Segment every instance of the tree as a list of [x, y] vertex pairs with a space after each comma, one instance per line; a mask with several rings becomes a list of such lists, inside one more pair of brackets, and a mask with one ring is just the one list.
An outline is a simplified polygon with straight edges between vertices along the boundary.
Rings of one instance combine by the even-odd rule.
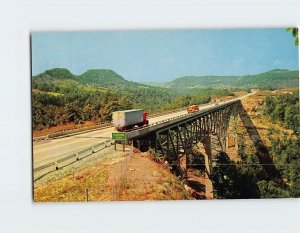
[[298, 28], [287, 28], [286, 30], [292, 34], [293, 36], [294, 38], [295, 36], [295, 45], [298, 46], [299, 44], [298, 32]]
[[83, 114], [82, 109], [79, 104], [79, 101], [77, 100], [74, 101], [70, 103], [67, 103], [64, 108], [65, 113], [69, 122], [81, 123], [81, 122], [83, 119]]
[[290, 196], [289, 192], [281, 187], [276, 183], [273, 181], [267, 181], [263, 180], [258, 182], [258, 186], [260, 191], [260, 194], [262, 198], [286, 198], [290, 197]]
[[232, 162], [225, 152], [221, 152], [216, 158], [216, 166], [214, 166], [212, 170], [211, 177], [216, 193], [216, 197], [221, 199], [236, 198], [241, 198], [245, 199], [250, 198], [260, 198], [261, 196], [258, 184], [258, 182], [267, 178], [266, 173], [255, 154], [247, 155], [242, 146], [239, 149], [239, 154], [242, 160], [241, 163], [243, 164]]

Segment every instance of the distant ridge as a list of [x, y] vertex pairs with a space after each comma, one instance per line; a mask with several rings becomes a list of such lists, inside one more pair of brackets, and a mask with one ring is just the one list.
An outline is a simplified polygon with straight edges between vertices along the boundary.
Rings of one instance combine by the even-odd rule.
[[174, 88], [178, 89], [187, 88], [241, 88], [243, 89], [248, 88], [257, 88], [268, 89], [273, 88], [277, 89], [280, 88], [297, 87], [299, 84], [299, 70], [293, 71], [283, 69], [275, 69], [266, 72], [254, 75], [238, 76], [188, 76], [177, 78], [174, 80], [163, 85], [168, 88]]
[[73, 75], [68, 69], [62, 68], [56, 68], [46, 71], [33, 77], [36, 82], [43, 82], [47, 83], [52, 82], [55, 80], [70, 80], [74, 82], [78, 82], [80, 84], [86, 84], [100, 87], [120, 89], [121, 88], [147, 88], [151, 86], [164, 88], [181, 90], [185, 89], [192, 90], [207, 88], [235, 88], [246, 89], [251, 88], [272, 89], [276, 89], [294, 87], [298, 87], [299, 83], [299, 71], [297, 70], [292, 71], [285, 69], [275, 69], [255, 75], [235, 76], [216, 76], [212, 75], [204, 76], [186, 76], [177, 78], [170, 82], [165, 83], [153, 82], [134, 82], [126, 80], [120, 75], [114, 71], [109, 69], [92, 69], [87, 71], [80, 75]]

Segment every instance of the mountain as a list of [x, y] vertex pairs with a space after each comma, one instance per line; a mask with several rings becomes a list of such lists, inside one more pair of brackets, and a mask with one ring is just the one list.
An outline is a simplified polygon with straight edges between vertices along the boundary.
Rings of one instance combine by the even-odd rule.
[[210, 88], [245, 89], [256, 88], [265, 89], [277, 89], [293, 87], [298, 87], [299, 83], [299, 71], [292, 71], [284, 69], [277, 69], [254, 75], [238, 76], [189, 76], [181, 77], [167, 83], [153, 83], [149, 82], [145, 83], [132, 82], [125, 79], [120, 75], [113, 71], [108, 69], [95, 69], [89, 70], [80, 75], [75, 75], [65, 68], [54, 68], [56, 69], [46, 70], [45, 72], [33, 77], [33, 88], [45, 91], [51, 91], [55, 92], [71, 86], [78, 85], [83, 88], [92, 87], [97, 89], [101, 89], [131, 90], [146, 89], [164, 92], [172, 91], [173, 93], [182, 94], [197, 93], [199, 89]]
[[284, 69], [275, 69], [270, 71], [255, 75], [249, 75], [238, 81], [237, 81], [236, 85], [239, 87], [256, 87], [264, 89], [277, 89], [293, 87], [298, 87], [299, 85], [299, 71], [292, 71]]
[[80, 98], [80, 96], [92, 96], [90, 95], [98, 96], [94, 98], [101, 99], [101, 95], [109, 93], [113, 96], [118, 96], [118, 98], [125, 97], [133, 102], [135, 108], [146, 108], [151, 110], [170, 102], [175, 96], [174, 92], [169, 89], [156, 86], [152, 86], [126, 80], [122, 76], [111, 70], [105, 69], [95, 69], [89, 70], [80, 75], [75, 75], [66, 69], [62, 68], [54, 68], [56, 69], [47, 70], [42, 73], [32, 77], [32, 87], [33, 93], [40, 93], [56, 96], [65, 96], [67, 98], [74, 95], [73, 99]]
[[214, 88], [225, 87], [230, 84], [232, 84], [237, 81], [241, 79], [243, 77], [235, 76], [186, 76], [178, 78], [170, 82], [165, 84], [164, 87], [171, 88], [181, 88], [179, 89], [188, 88], [209, 88], [213, 87]]
[[176, 89], [187, 89], [210, 88], [240, 88], [245, 89], [249, 88], [274, 89], [293, 87], [298, 87], [299, 83], [299, 71], [293, 71], [282, 69], [277, 69], [255, 75], [239, 76], [187, 76], [178, 78], [164, 85], [164, 87]]
[[131, 81], [126, 80], [121, 76], [115, 72], [111, 70], [105, 69], [91, 69], [93, 70], [89, 70], [82, 74], [78, 76], [77, 76], [76, 80], [81, 83], [86, 84], [104, 87], [109, 88], [121, 88], [132, 87], [136, 88], [140, 86], [142, 86], [146, 87], [147, 86], [143, 84], [139, 84]]
[[127, 80], [112, 70], [100, 69], [89, 70], [80, 75], [74, 75], [69, 70], [62, 68], [54, 68], [32, 77], [32, 91], [33, 129], [42, 129], [51, 126], [61, 125], [67, 123], [80, 123], [86, 121], [106, 121], [111, 120], [112, 112], [125, 109], [140, 108], [152, 113], [181, 108], [194, 104], [199, 104], [208, 103], [213, 97], [222, 96], [227, 96], [232, 94], [233, 88], [237, 89], [264, 88], [276, 88], [298, 86], [298, 71], [278, 70], [269, 71], [261, 74], [244, 76], [191, 76], [179, 78], [164, 85], [165, 87], [147, 85], [142, 83], [132, 82]]
[[142, 84], [126, 80], [121, 76], [115, 72], [111, 70], [107, 69], [95, 69], [89, 70], [84, 73], [80, 75], [74, 75], [68, 70], [64, 68], [53, 68], [55, 69], [47, 70], [44, 72], [33, 77], [33, 82], [41, 84], [42, 83], [56, 82], [56, 84], [61, 84], [65, 81], [81, 84], [85, 84], [112, 89], [119, 88], [137, 88], [142, 87], [146, 88], [149, 86]]

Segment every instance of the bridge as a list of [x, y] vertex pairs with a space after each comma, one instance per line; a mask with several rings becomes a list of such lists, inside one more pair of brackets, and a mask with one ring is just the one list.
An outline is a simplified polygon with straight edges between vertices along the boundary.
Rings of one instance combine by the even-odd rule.
[[[189, 163], [188, 158], [195, 148], [204, 155], [205, 161], [205, 174], [207, 179], [206, 190], [212, 190], [207, 192], [206, 196], [213, 198], [212, 193], [213, 188], [209, 178], [214, 162], [215, 156], [221, 151], [225, 152], [229, 149], [230, 152], [237, 155], [237, 136], [236, 132], [238, 115], [246, 128], [253, 142], [254, 141], [259, 142], [259, 135], [242, 105], [240, 100], [254, 93], [252, 93], [221, 103], [211, 103], [200, 106], [200, 111], [193, 113], [186, 113], [186, 110], [179, 110], [151, 118], [151, 125], [126, 132], [128, 143], [131, 143], [142, 151], [146, 151], [150, 149], [164, 158], [172, 168], [176, 172], [187, 175]], [[110, 146], [111, 144], [111, 134], [116, 130], [112, 127], [108, 126], [103, 128], [93, 130], [89, 132], [79, 134], [76, 132], [72, 135], [65, 137], [52, 138], [46, 143], [35, 143], [33, 149], [33, 162], [34, 180], [38, 180], [45, 175], [60, 168], [98, 152]], [[261, 164], [271, 164], [272, 161], [267, 161], [268, 157], [262, 143], [255, 143], [258, 154]], [[273, 166], [269, 166], [270, 172]]]
[[[218, 165], [214, 160], [220, 152], [226, 152], [232, 160], [238, 159], [237, 127], [243, 125], [251, 139], [255, 148], [257, 157], [261, 166], [270, 177], [280, 177], [256, 128], [242, 105], [241, 100], [253, 94], [253, 92], [248, 94], [222, 103], [210, 103], [200, 106], [200, 111], [193, 113], [186, 113], [186, 110], [178, 110], [151, 117], [151, 124], [147, 126], [126, 132], [128, 144], [132, 144], [142, 151], [146, 151], [150, 149], [157, 155], [164, 158], [175, 173], [183, 175], [188, 182], [189, 157], [192, 154], [199, 154], [199, 151], [204, 157], [204, 161], [200, 163], [205, 167], [205, 186], [206, 198], [213, 198], [214, 189], [210, 177], [213, 166]], [[51, 138], [44, 142], [35, 142], [33, 146], [33, 177], [35, 181], [48, 174], [91, 155], [99, 153], [112, 145], [111, 134], [115, 131], [114, 127], [107, 125], [107, 126], [89, 130], [86, 132], [73, 132], [65, 137], [60, 136]]]
[[213, 165], [214, 155], [212, 148], [217, 146], [219, 148], [218, 152], [222, 151], [226, 152], [229, 145], [229, 141], [230, 137], [237, 154], [237, 138], [236, 133], [237, 121], [237, 117], [243, 107], [239, 99], [220, 104], [214, 106], [198, 112], [187, 114], [169, 119], [165, 122], [161, 122], [128, 132], [126, 133], [128, 142], [132, 141], [134, 146], [138, 148], [142, 151], [146, 151], [151, 148], [155, 150], [155, 153], [161, 154], [168, 163], [172, 165], [174, 169], [178, 169], [187, 175], [188, 161], [187, 156], [192, 153], [193, 148], [196, 146], [200, 148], [202, 146], [204, 150], [206, 177], [208, 181], [206, 184], [206, 190], [211, 190], [205, 194], [209, 198], [213, 198], [212, 190], [213, 190], [212, 184], [208, 178]]
[[226, 152], [226, 148], [228, 139], [228, 129], [231, 116], [236, 120], [239, 110], [241, 104], [240, 100], [235, 100], [226, 103], [217, 105], [201, 111], [200, 112], [190, 113], [184, 115], [169, 119], [165, 122], [161, 122], [128, 132], [126, 133], [128, 141], [133, 141], [133, 145], [144, 151], [148, 150], [150, 148], [154, 148], [156, 152], [164, 155], [167, 160], [171, 162], [177, 159], [183, 153], [188, 154], [195, 145], [200, 142], [204, 142], [207, 146], [207, 139], [212, 135], [216, 135], [220, 143], [222, 151]]

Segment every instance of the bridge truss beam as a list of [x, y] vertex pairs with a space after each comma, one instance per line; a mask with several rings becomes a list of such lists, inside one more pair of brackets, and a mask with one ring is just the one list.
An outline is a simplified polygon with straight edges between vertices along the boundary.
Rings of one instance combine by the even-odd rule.
[[155, 151], [163, 155], [167, 161], [172, 162], [176, 161], [183, 155], [187, 155], [191, 153], [193, 147], [197, 145], [197, 143], [206, 141], [204, 139], [212, 134], [217, 136], [221, 146], [221, 151], [226, 151], [228, 131], [229, 124], [231, 116], [237, 117], [237, 107], [239, 106], [233, 104], [229, 106], [212, 111], [207, 114], [192, 118], [179, 123], [156, 131], [154, 139], [155, 139]]

